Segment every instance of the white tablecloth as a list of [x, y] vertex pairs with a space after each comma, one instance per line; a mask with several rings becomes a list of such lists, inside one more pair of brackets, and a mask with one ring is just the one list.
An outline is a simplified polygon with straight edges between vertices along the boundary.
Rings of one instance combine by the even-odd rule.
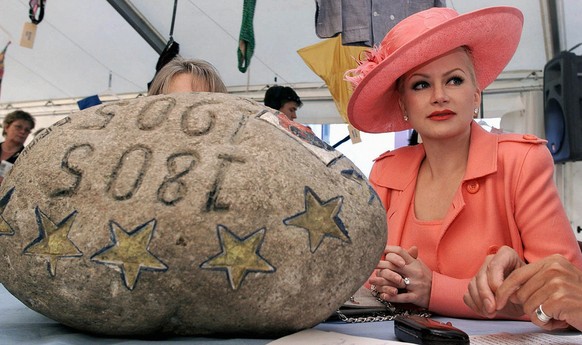
[[[13, 296], [0, 284], [0, 345], [23, 344], [31, 345], [50, 344], [54, 345], [73, 344], [121, 344], [125, 345], [134, 344], [200, 344], [223, 345], [237, 344], [262, 345], [268, 343], [274, 339], [233, 339], [186, 337], [173, 337], [161, 340], [143, 340], [116, 338], [108, 338], [89, 335], [62, 325], [28, 308]], [[529, 322], [511, 321], [487, 321], [455, 319], [437, 317], [436, 319], [442, 321], [450, 321], [457, 327], [472, 335], [498, 333], [506, 332], [515, 334], [533, 332], [540, 332], [539, 328]], [[394, 335], [393, 321], [352, 324], [340, 322], [330, 322], [320, 324], [314, 328], [321, 330], [337, 332], [355, 336], [367, 337], [388, 340], [397, 340]]]

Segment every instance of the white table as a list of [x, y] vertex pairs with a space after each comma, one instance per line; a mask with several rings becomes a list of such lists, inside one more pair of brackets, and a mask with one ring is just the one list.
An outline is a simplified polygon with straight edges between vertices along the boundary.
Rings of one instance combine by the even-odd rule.
[[[231, 339], [188, 337], [174, 337], [162, 340], [141, 340], [117, 338], [106, 338], [89, 335], [62, 325], [28, 308], [13, 296], [0, 284], [0, 344], [5, 345], [17, 344], [38, 345], [59, 344], [121, 344], [125, 345], [134, 344], [200, 344], [223, 345], [238, 344], [261, 345], [269, 343], [272, 339]], [[442, 321], [450, 321], [457, 327], [472, 335], [506, 332], [515, 334], [519, 333], [538, 332], [539, 328], [529, 322], [515, 321], [487, 321], [455, 319], [436, 317], [435, 319]], [[352, 335], [388, 340], [396, 340], [393, 328], [393, 321], [352, 324], [340, 322], [332, 322], [320, 324], [314, 328], [321, 330], [337, 332]]]

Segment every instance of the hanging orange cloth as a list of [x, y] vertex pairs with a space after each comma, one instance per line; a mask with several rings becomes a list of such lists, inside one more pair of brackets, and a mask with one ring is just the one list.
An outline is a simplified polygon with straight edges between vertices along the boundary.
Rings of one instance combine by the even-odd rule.
[[347, 115], [347, 104], [352, 93], [351, 86], [343, 79], [345, 71], [358, 67], [356, 60], [367, 47], [359, 46], [343, 46], [341, 43], [341, 34], [334, 37], [306, 47], [299, 49], [298, 53], [310, 69], [325, 81], [340, 114], [345, 123], [349, 123]]

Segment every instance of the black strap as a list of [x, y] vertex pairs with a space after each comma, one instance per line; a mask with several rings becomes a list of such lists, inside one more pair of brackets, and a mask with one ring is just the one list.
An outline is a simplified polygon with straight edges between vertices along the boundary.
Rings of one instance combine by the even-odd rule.
[[[29, 3], [29, 17], [31, 20], [33, 24], [37, 25], [43, 20], [44, 16], [44, 14], [45, 0], [30, 0]], [[40, 9], [38, 19], [36, 17], [36, 12], [39, 7]]]
[[331, 146], [334, 148], [336, 148], [351, 138], [350, 137], [349, 135], [345, 137], [335, 144]]
[[582, 41], [581, 43], [579, 43], [574, 46], [567, 51], [570, 52], [571, 52], [577, 48], [582, 45]]
[[173, 34], [175, 21], [177, 8], [177, 4], [178, 0], [175, 0], [174, 3], [173, 13], [172, 18], [170, 32], [169, 36], [171, 41], [173, 41]]
[[149, 90], [152, 83], [160, 69], [164, 67], [167, 63], [179, 55], [180, 47], [179, 43], [174, 41], [173, 36], [174, 27], [178, 0], [174, 0], [174, 5], [172, 18], [170, 32], [170, 36], [168, 41], [164, 49], [160, 55], [156, 64], [156, 71], [151, 81], [147, 83], [147, 89]]

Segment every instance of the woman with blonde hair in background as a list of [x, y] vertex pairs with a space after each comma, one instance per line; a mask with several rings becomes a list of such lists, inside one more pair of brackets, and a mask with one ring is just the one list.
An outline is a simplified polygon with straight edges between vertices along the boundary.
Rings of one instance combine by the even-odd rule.
[[212, 92], [227, 93], [227, 89], [215, 67], [207, 61], [196, 59], [185, 59], [180, 57], [176, 57], [170, 61], [160, 69], [154, 78], [148, 91], [148, 95], [153, 95], [175, 93], [200, 92]]

